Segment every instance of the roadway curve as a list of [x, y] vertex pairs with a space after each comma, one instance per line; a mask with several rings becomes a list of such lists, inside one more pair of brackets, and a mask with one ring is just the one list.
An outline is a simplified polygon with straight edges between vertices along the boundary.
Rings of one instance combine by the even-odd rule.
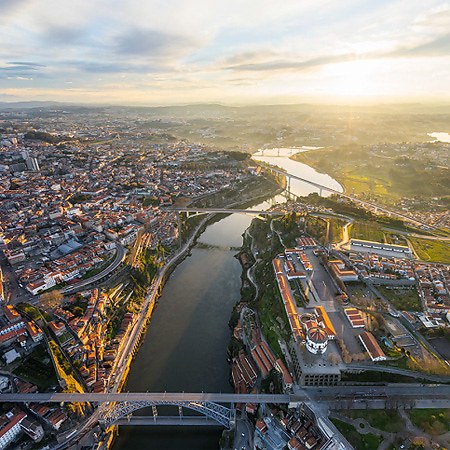
[[67, 294], [96, 282], [108, 275], [117, 268], [122, 261], [125, 255], [126, 251], [123, 246], [116, 242], [116, 255], [113, 262], [106, 268], [99, 273], [85, 280], [80, 281], [74, 284], [61, 289], [61, 293]]

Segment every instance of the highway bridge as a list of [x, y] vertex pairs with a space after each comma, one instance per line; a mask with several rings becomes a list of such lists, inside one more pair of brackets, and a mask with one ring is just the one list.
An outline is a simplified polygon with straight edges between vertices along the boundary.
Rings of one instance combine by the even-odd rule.
[[[91, 422], [99, 422], [103, 429], [118, 424], [125, 425], [199, 425], [199, 421], [205, 425], [215, 424], [230, 429], [235, 426], [236, 414], [235, 404], [259, 404], [287, 404], [292, 408], [301, 403], [325, 404], [332, 409], [371, 409], [422, 408], [447, 408], [450, 404], [450, 385], [391, 384], [386, 386], [341, 386], [297, 388], [293, 394], [245, 394], [223, 393], [135, 393], [21, 393], [2, 393], [1, 402], [75, 403], [85, 402], [100, 403], [99, 407], [91, 417]], [[157, 407], [170, 406], [178, 408], [179, 417], [168, 416], [159, 417]], [[153, 415], [142, 418], [132, 417], [134, 411], [151, 408]], [[183, 412], [185, 408], [207, 418], [203, 419], [197, 415], [195, 419], [185, 419]]]
[[362, 205], [387, 214], [387, 215], [401, 218], [403, 220], [413, 224], [416, 226], [431, 228], [428, 224], [422, 222], [409, 217], [405, 215], [368, 201], [362, 200], [332, 188], [292, 174], [268, 164], [259, 161], [255, 161], [257, 165], [262, 168], [278, 174], [284, 175], [288, 181], [288, 191], [289, 189], [291, 179], [297, 180], [311, 185], [315, 187], [319, 190], [319, 195], [322, 195], [322, 191], [326, 191], [340, 196]]
[[196, 214], [232, 214], [237, 213], [253, 215], [262, 215], [279, 216], [283, 216], [287, 214], [287, 211], [264, 210], [239, 209], [227, 208], [200, 208], [178, 207], [161, 207], [160, 209], [161, 211], [181, 213]]
[[1, 402], [92, 402], [96, 403], [115, 402], [135, 402], [140, 401], [159, 402], [168, 404], [176, 402], [203, 402], [226, 403], [255, 403], [260, 404], [275, 403], [284, 404], [308, 401], [312, 399], [323, 402], [330, 402], [337, 398], [346, 399], [377, 397], [386, 397], [428, 399], [442, 399], [450, 403], [450, 385], [446, 384], [425, 385], [424, 384], [392, 384], [380, 386], [349, 386], [345, 385], [317, 387], [304, 387], [296, 389], [294, 393], [288, 394], [246, 394], [224, 393], [204, 393], [166, 392], [160, 393], [138, 392], [107, 393], [56, 393], [52, 392], [46, 393], [2, 393]]

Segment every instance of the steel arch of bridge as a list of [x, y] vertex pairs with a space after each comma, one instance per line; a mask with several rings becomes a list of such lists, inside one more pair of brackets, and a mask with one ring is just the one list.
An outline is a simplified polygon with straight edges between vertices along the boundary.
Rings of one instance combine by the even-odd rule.
[[214, 420], [225, 427], [230, 429], [232, 425], [234, 410], [213, 402], [178, 401], [135, 401], [131, 402], [122, 402], [114, 404], [112, 407], [107, 407], [106, 411], [103, 415], [102, 421], [105, 426], [108, 427], [114, 424], [118, 420], [128, 416], [135, 411], [148, 407], [161, 406], [171, 406], [184, 407], [198, 412]]

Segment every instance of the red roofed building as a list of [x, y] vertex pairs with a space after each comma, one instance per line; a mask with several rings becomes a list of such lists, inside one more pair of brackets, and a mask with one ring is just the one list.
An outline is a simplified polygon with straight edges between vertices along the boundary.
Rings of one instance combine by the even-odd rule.
[[27, 415], [22, 411], [13, 410], [0, 417], [0, 448], [3, 449], [12, 443], [17, 438], [21, 431], [20, 423]]
[[370, 357], [373, 361], [381, 361], [386, 360], [386, 356], [373, 335], [369, 332], [364, 332], [359, 335], [359, 338]]

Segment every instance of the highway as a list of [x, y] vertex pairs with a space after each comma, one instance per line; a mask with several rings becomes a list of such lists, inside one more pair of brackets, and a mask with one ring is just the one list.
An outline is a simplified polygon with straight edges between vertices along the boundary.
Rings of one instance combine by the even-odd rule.
[[99, 273], [87, 279], [78, 282], [74, 284], [61, 289], [60, 293], [66, 294], [71, 293], [78, 289], [82, 288], [98, 281], [108, 275], [117, 268], [122, 261], [125, 255], [126, 250], [123, 246], [116, 242], [116, 247], [117, 251], [113, 262], [106, 268]]
[[420, 221], [416, 220], [398, 212], [390, 210], [385, 207], [380, 206], [374, 203], [359, 199], [355, 197], [336, 190], [332, 188], [311, 181], [289, 173], [272, 166], [270, 164], [266, 164], [259, 161], [256, 161], [257, 164], [263, 168], [267, 169], [276, 173], [281, 174], [289, 178], [301, 181], [311, 185], [321, 190], [324, 190], [348, 199], [361, 204], [366, 207], [372, 208], [393, 216], [398, 217], [417, 226], [429, 228], [434, 228], [429, 225]]
[[205, 393], [165, 392], [161, 393], [135, 392], [75, 393], [2, 393], [2, 402], [71, 402], [75, 403], [84, 402], [102, 403], [107, 402], [122, 402], [145, 401], [163, 404], [167, 402], [205, 402], [228, 403], [278, 403], [283, 404], [301, 402], [312, 400], [328, 403], [338, 399], [373, 398], [386, 398], [432, 400], [439, 400], [446, 401], [450, 406], [450, 385], [394, 384], [383, 386], [339, 386], [298, 388], [293, 394], [246, 394], [224, 393]]
[[268, 210], [258, 210], [244, 209], [222, 208], [199, 208], [177, 207], [161, 207], [160, 210], [167, 212], [182, 212], [191, 213], [220, 214], [230, 214], [237, 213], [253, 215], [266, 215], [283, 216], [289, 213], [284, 211]]

